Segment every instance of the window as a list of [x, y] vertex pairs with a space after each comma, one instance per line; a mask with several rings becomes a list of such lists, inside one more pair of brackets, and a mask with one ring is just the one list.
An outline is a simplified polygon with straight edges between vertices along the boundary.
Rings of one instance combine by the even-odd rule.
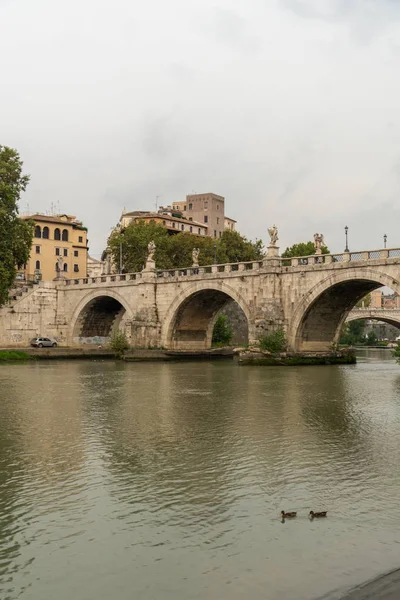
[[206, 214], [204, 217], [204, 223], [208, 223], [208, 217]]
[[78, 241], [79, 239], [79, 243], [83, 243], [83, 236], [79, 236]]
[[43, 229], [42, 237], [45, 239], [49, 239], [49, 229], [46, 225]]
[[188, 210], [187, 209], [187, 207], [185, 204], [184, 206], [184, 211]]
[[68, 241], [68, 230], [64, 229], [62, 232], [62, 241]]
[[220, 230], [219, 235], [220, 239], [222, 235], [221, 231]]
[[204, 202], [204, 209], [207, 210], [208, 208], [208, 202], [206, 199]]
[[41, 238], [41, 227], [38, 225], [35, 226], [35, 230], [34, 237], [37, 238]]
[[63, 267], [63, 271], [66, 272], [68, 271], [68, 267], [67, 263], [64, 263]]
[[193, 232], [193, 228], [191, 225], [189, 229], [190, 231], [191, 234]]
[[166, 222], [164, 219], [163, 221], [163, 226], [167, 225], [166, 224]]
[[64, 258], [65, 257], [69, 256], [68, 255], [68, 249], [64, 248], [63, 251]]
[[74, 272], [79, 272], [79, 266], [78, 264], [74, 264]]
[[189, 203], [189, 211], [191, 211], [193, 206], [192, 203]]
[[74, 257], [78, 257], [79, 255], [79, 254], [78, 250], [74, 250]]
[[214, 238], [218, 237], [217, 236], [217, 233], [215, 229], [214, 231]]
[[175, 228], [175, 222], [173, 222], [172, 225], [173, 228]]
[[57, 227], [54, 231], [54, 240], [61, 240], [61, 235], [59, 227], [58, 229]]
[[36, 246], [36, 254], [40, 254], [40, 246]]
[[193, 221], [193, 218], [191, 217], [189, 217], [189, 221]]
[[35, 264], [35, 266], [36, 270], [40, 270], [41, 266], [41, 264], [39, 260], [37, 260]]
[[217, 204], [216, 207], [217, 210], [219, 210], [219, 204]]
[[199, 227], [198, 229], [198, 233], [200, 236], [201, 232], [201, 230]]
[[184, 224], [181, 225], [181, 229], [183, 232], [184, 228]]
[[60, 256], [60, 248], [56, 248], [55, 251], [56, 256]]
[[219, 224], [219, 217], [217, 217], [217, 224]]

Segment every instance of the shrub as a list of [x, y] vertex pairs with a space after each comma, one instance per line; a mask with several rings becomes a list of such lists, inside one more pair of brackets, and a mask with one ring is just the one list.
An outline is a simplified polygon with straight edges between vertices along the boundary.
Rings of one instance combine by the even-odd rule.
[[212, 346], [225, 346], [230, 344], [232, 340], [233, 332], [232, 328], [227, 317], [223, 315], [218, 315], [214, 328], [213, 332], [212, 341]]
[[125, 333], [120, 331], [115, 331], [112, 335], [110, 341], [110, 346], [115, 355], [118, 359], [122, 358], [126, 350], [130, 347]]
[[395, 357], [397, 362], [400, 364], [400, 342], [399, 342], [396, 347], [392, 353], [393, 357]]
[[0, 351], [0, 362], [17, 361], [30, 360], [31, 359], [30, 355], [23, 351], [13, 350], [9, 350], [11, 351]]
[[282, 328], [277, 330], [260, 338], [260, 346], [261, 350], [268, 351], [272, 353], [276, 353], [283, 352], [286, 348], [287, 343], [285, 333]]

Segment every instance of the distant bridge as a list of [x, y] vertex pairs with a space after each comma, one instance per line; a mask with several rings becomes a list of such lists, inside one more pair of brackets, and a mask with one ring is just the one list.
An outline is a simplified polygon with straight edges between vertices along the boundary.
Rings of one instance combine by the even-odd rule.
[[368, 319], [381, 321], [387, 323], [396, 327], [400, 329], [400, 308], [387, 309], [383, 308], [355, 308], [349, 312], [347, 317], [346, 322], [362, 319]]

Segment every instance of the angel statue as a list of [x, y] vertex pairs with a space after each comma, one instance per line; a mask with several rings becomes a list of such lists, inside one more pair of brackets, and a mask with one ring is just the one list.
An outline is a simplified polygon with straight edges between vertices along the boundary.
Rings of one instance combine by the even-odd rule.
[[149, 242], [148, 247], [148, 252], [147, 261], [154, 261], [154, 255], [156, 248], [155, 242], [153, 240]]
[[275, 224], [272, 226], [274, 227], [268, 228], [268, 232], [270, 237], [270, 242], [269, 246], [276, 246], [276, 244], [279, 238], [278, 237], [278, 230]]
[[63, 270], [63, 258], [60, 256], [57, 260], [56, 266], [56, 270], [58, 274], [62, 272]]
[[198, 267], [199, 265], [199, 256], [200, 252], [199, 248], [194, 248], [192, 252], [193, 267]]
[[314, 241], [315, 253], [317, 254], [321, 254], [322, 252], [322, 245], [324, 245], [324, 238], [322, 234], [316, 233], [314, 235]]

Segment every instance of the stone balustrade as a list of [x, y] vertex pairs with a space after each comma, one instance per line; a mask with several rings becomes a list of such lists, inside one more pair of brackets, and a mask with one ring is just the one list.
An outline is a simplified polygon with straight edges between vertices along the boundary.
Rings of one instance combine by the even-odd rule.
[[107, 286], [112, 283], [118, 283], [125, 282], [130, 284], [141, 281], [144, 277], [155, 277], [164, 281], [182, 277], [203, 277], [207, 275], [213, 276], [228, 273], [255, 271], [271, 267], [286, 268], [295, 267], [308, 268], [317, 268], [324, 265], [340, 263], [372, 261], [377, 260], [386, 260], [400, 257], [400, 248], [387, 249], [319, 255], [285, 258], [280, 257], [266, 258], [259, 261], [232, 263], [164, 270], [156, 270], [149, 272], [144, 271], [137, 273], [113, 274], [75, 279], [60, 279], [57, 284], [68, 286], [96, 285], [103, 284]]

